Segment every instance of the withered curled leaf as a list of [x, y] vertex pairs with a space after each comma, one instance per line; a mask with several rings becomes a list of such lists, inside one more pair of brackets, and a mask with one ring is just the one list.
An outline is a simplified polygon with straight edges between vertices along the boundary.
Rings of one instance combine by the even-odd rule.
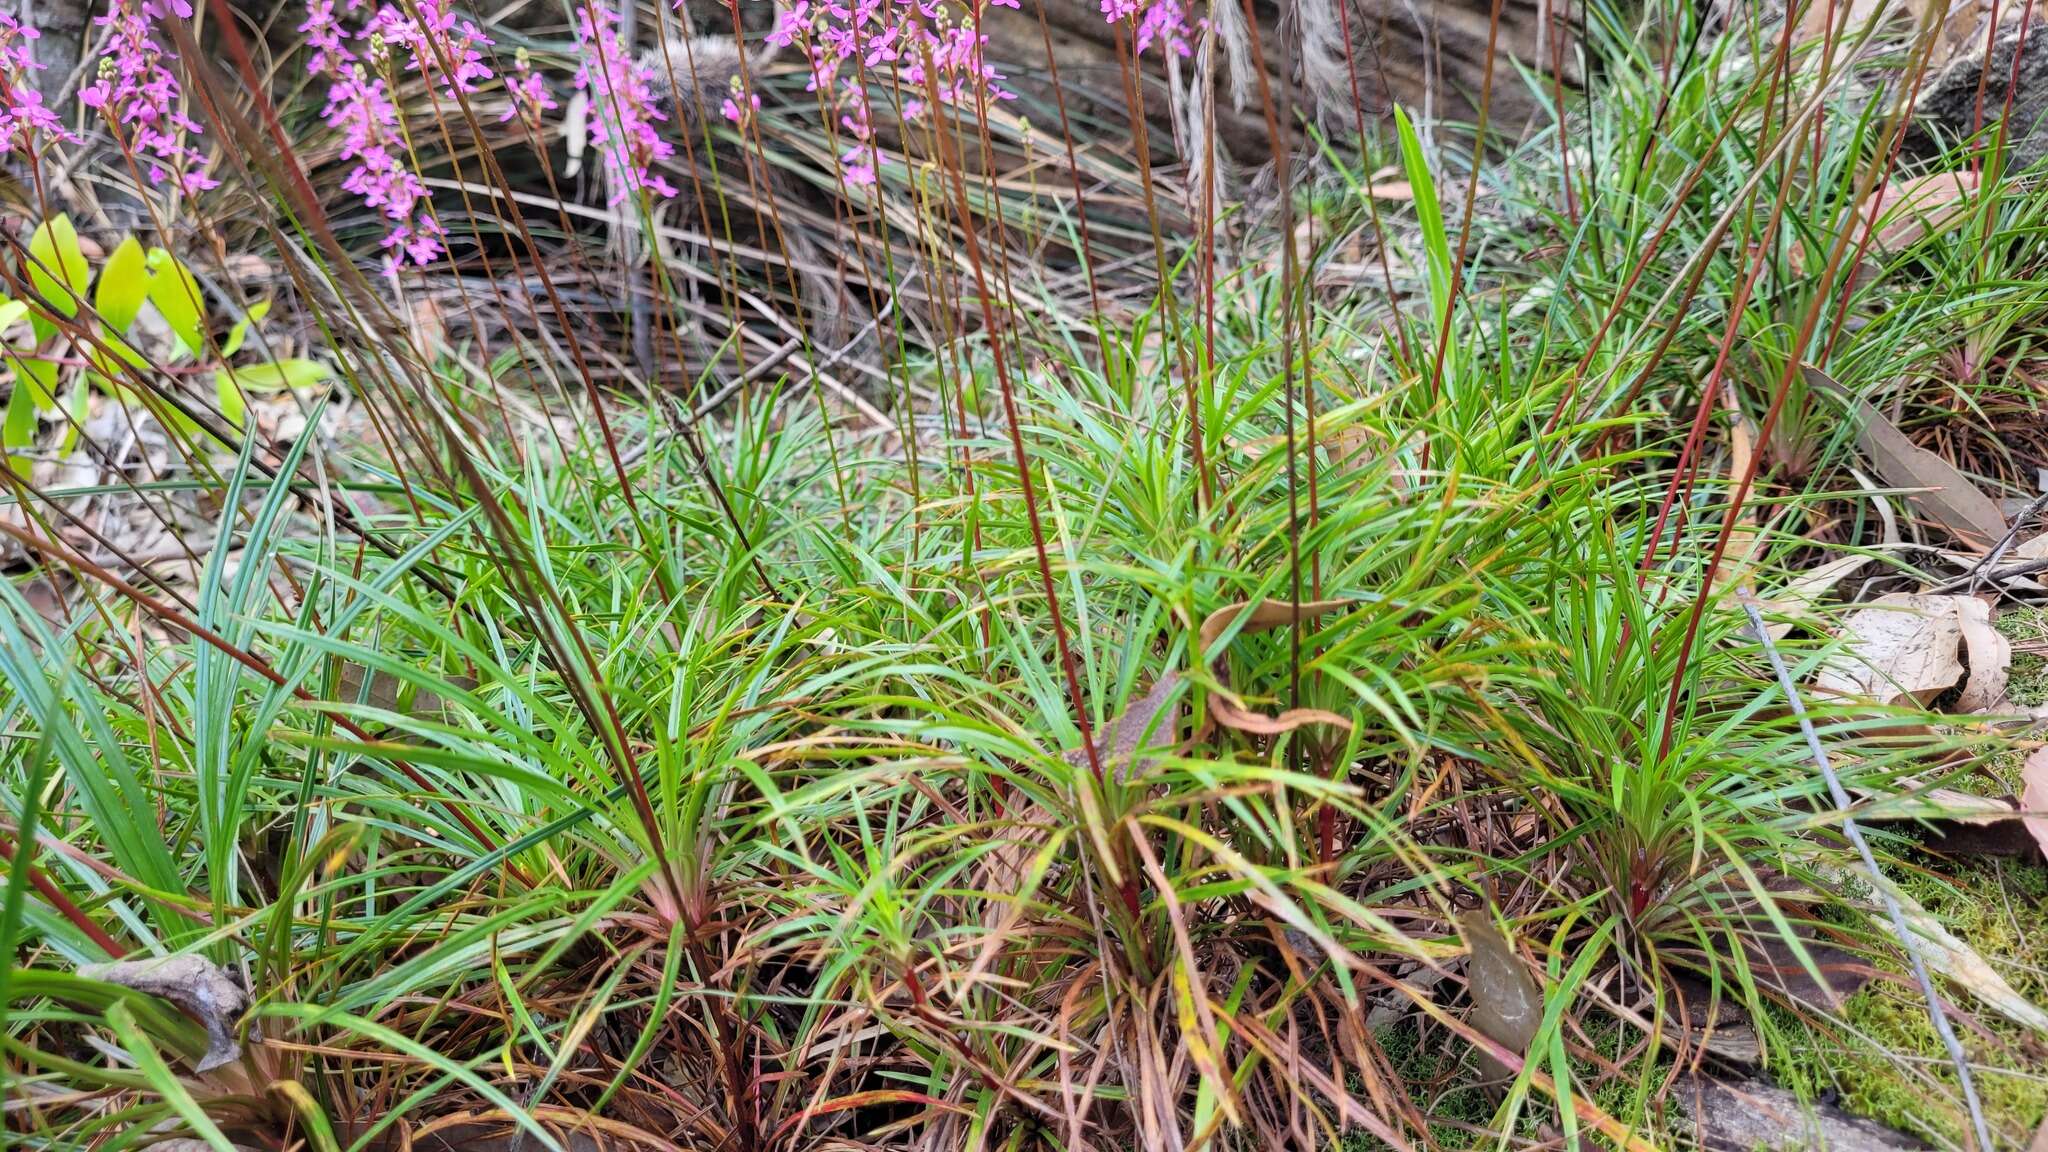
[[[1277, 735], [1311, 724], [1320, 724], [1349, 729], [1352, 723], [1345, 717], [1322, 709], [1296, 708], [1273, 715], [1251, 711], [1229, 692], [1229, 676], [1225, 656], [1219, 653], [1210, 670], [1224, 691], [1210, 693], [1208, 701], [1209, 722], [1256, 735]], [[1348, 610], [1357, 603], [1349, 598], [1302, 602], [1268, 600], [1257, 603], [1241, 602], [1214, 611], [1204, 620], [1199, 633], [1200, 648], [1206, 652], [1242, 616], [1247, 617], [1242, 632], [1262, 632]]]
[[208, 958], [190, 953], [163, 957], [83, 965], [77, 970], [81, 977], [119, 985], [168, 1000], [199, 1022], [205, 1029], [209, 1047], [193, 1070], [204, 1073], [238, 1060], [240, 1052], [234, 1026], [248, 1006], [248, 996], [241, 984]]

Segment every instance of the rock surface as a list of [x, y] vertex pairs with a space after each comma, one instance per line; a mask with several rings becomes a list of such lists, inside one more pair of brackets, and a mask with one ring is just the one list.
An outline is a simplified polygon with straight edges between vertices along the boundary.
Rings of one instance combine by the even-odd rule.
[[1827, 1149], [1831, 1152], [1916, 1152], [1931, 1146], [1879, 1124], [1851, 1116], [1833, 1107], [1803, 1104], [1793, 1093], [1760, 1080], [1728, 1082], [1699, 1078], [1688, 1082], [1677, 1094], [1696, 1125], [1700, 1147], [1717, 1152], [1752, 1152], [1756, 1149], [1787, 1150]]
[[[2005, 114], [2010, 96], [2010, 118], [2006, 132], [2009, 170], [2030, 165], [2048, 155], [2048, 11], [2034, 11], [2026, 22], [2023, 51], [2021, 22], [2028, 14], [2026, 5], [2008, 5], [2009, 14], [1991, 40], [1987, 68], [1986, 35], [1981, 26], [1966, 42], [1969, 46], [1954, 57], [1926, 85], [1916, 106], [1921, 128], [1929, 143], [1939, 146], [1968, 136], [1976, 125], [1994, 126]], [[1979, 83], [1982, 87], [1981, 120], [1979, 110]]]

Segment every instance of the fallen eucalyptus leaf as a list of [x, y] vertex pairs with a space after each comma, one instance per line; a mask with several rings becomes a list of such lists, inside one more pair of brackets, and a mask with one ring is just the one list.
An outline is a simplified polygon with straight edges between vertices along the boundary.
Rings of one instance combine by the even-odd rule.
[[166, 999], [196, 1019], [205, 1028], [209, 1047], [193, 1070], [203, 1073], [235, 1061], [241, 1054], [233, 1027], [248, 1006], [248, 996], [242, 985], [210, 960], [192, 953], [147, 959], [82, 965], [77, 969], [81, 977], [119, 985]]
[[1980, 177], [1967, 171], [1942, 172], [1891, 182], [1873, 193], [1862, 206], [1862, 220], [1878, 222], [1872, 244], [1881, 251], [1898, 252], [1927, 236], [1936, 235], [1962, 222], [1970, 212], [1970, 199], [1978, 187]]
[[[382, 669], [366, 669], [362, 665], [348, 663], [341, 666], [337, 700], [347, 704], [362, 703], [379, 710], [433, 719], [445, 718], [445, 701], [436, 693], [419, 688]], [[459, 674], [445, 677], [450, 684], [464, 691], [474, 691], [479, 685], [473, 677]]]
[[1859, 791], [1859, 795], [1871, 801], [1857, 812], [1859, 821], [1866, 823], [1909, 820], [1923, 824], [1928, 832], [1921, 845], [1928, 850], [1954, 856], [2030, 856], [2041, 850], [2030, 833], [2029, 824], [2011, 800], [1962, 792], [1950, 789], [1937, 788], [1914, 792], [1902, 792], [1885, 795]]
[[1991, 626], [1989, 605], [1975, 597], [1894, 593], [1881, 596], [1842, 620], [1843, 649], [1827, 659], [1813, 681], [1816, 688], [1839, 695], [1864, 698], [1888, 705], [1909, 696], [1916, 705], [1929, 704], [1964, 678], [1963, 652], [1970, 656], [1969, 675], [1958, 702], [1957, 711], [1979, 711], [2003, 702], [2011, 645]]
[[1824, 1004], [1837, 1009], [1877, 975], [1872, 965], [1860, 956], [1826, 942], [1810, 928], [1794, 927], [1800, 946], [1819, 974], [1818, 981], [1775, 927], [1764, 926], [1743, 944], [1746, 962], [1760, 986], [1775, 991], [1792, 1004]]
[[[1834, 591], [1835, 587], [1867, 566], [1876, 558], [1872, 555], [1861, 553], [1838, 557], [1805, 572], [1788, 583], [1766, 602], [1773, 615], [1781, 617], [1804, 617], [1811, 614], [1815, 604]], [[1782, 619], [1768, 626], [1773, 640], [1783, 640], [1791, 633], [1795, 625], [1794, 620]]]
[[[1541, 1022], [1544, 1007], [1541, 992], [1486, 909], [1459, 914], [1457, 924], [1470, 953], [1467, 973], [1472, 1009], [1468, 1022], [1480, 1033], [1518, 1054], [1525, 1054]], [[1480, 1066], [1489, 1078], [1506, 1079], [1511, 1074], [1504, 1064], [1483, 1050], [1477, 1053]]]
[[1845, 400], [1859, 423], [1858, 446], [1886, 485], [1906, 491], [1907, 502], [1955, 536], [1978, 550], [1988, 549], [2005, 535], [2008, 525], [1997, 504], [1951, 464], [1934, 453], [1915, 444], [1869, 402], [1850, 398], [1846, 390], [1820, 369], [1802, 365], [1809, 387]]
[[[1978, 952], [1952, 934], [1910, 896], [1893, 889], [1905, 921], [1917, 939], [1918, 950], [1930, 970], [1939, 973], [1971, 993], [1979, 1002], [2008, 1019], [2048, 1037], [2048, 1014], [2016, 991]], [[1870, 922], [1889, 935], [1896, 935], [1887, 917], [1873, 914]]]
[[[1096, 730], [1096, 746], [1103, 768], [1120, 782], [1125, 782], [1150, 768], [1150, 758], [1133, 762], [1134, 755], [1143, 747], [1172, 744], [1180, 721], [1180, 710], [1177, 700], [1165, 715], [1160, 716], [1180, 681], [1178, 672], [1169, 671], [1162, 675], [1146, 695], [1133, 703], [1128, 711], [1112, 719]], [[1088, 762], [1086, 749], [1076, 748], [1063, 753], [1067, 762], [1076, 767], [1086, 767]]]
[[1994, 628], [1989, 602], [1971, 596], [1956, 598], [1955, 606], [1962, 632], [1969, 669], [1962, 693], [1956, 702], [1955, 711], [1961, 713], [1990, 711], [2005, 704], [2012, 652], [2009, 640]]
[[2044, 856], [2048, 856], [2048, 747], [2034, 751], [2028, 756], [2022, 768], [2022, 788], [2020, 803], [2025, 826], [2039, 846]]

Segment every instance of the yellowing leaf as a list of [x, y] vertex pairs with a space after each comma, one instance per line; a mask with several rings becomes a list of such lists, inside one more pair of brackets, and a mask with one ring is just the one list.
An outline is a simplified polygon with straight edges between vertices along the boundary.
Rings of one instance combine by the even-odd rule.
[[269, 312], [271, 305], [270, 300], [264, 300], [250, 307], [244, 319], [234, 324], [220, 351], [223, 359], [234, 356], [243, 346], [249, 332], [254, 326], [259, 325]]
[[147, 292], [147, 299], [155, 306], [185, 350], [195, 357], [203, 356], [206, 350], [201, 293], [197, 282], [187, 268], [163, 248], [151, 248], [146, 257], [152, 274]]
[[101, 270], [94, 291], [94, 307], [109, 334], [124, 333], [135, 319], [148, 292], [151, 279], [143, 246], [131, 235], [123, 240], [108, 258]]
[[238, 427], [243, 424], [246, 413], [246, 404], [241, 390], [236, 387], [233, 377], [225, 371], [217, 372], [215, 378], [217, 409], [222, 418], [230, 424]]
[[217, 375], [219, 382], [233, 381], [246, 391], [269, 392], [308, 387], [331, 377], [332, 373], [327, 364], [314, 360], [293, 358], [248, 366], [221, 370]]
[[39, 226], [30, 238], [26, 271], [32, 287], [51, 309], [66, 317], [74, 316], [90, 278], [90, 271], [73, 226], [67, 215], [60, 215]]
[[220, 413], [233, 424], [242, 425], [246, 413], [245, 392], [274, 392], [311, 386], [331, 377], [332, 373], [325, 363], [308, 359], [286, 359], [238, 368], [223, 368], [215, 374], [215, 384]]

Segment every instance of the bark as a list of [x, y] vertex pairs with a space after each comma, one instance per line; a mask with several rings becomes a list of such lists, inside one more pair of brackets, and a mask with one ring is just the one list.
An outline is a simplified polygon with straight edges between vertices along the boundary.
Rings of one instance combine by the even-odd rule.
[[2008, 166], [2014, 170], [2032, 165], [2048, 155], [2048, 13], [2015, 3], [2020, 12], [2008, 15], [1992, 38], [1980, 29], [1968, 38], [1970, 49], [1948, 64], [1921, 95], [1917, 113], [1928, 146], [1964, 139], [1980, 127], [1994, 128], [2011, 108], [2005, 128]]
[[52, 108], [66, 122], [70, 122], [75, 89], [74, 74], [90, 40], [92, 5], [88, 0], [0, 0], [14, 8], [14, 13], [23, 23], [37, 28], [42, 35], [35, 45], [36, 58], [44, 68], [36, 77], [46, 106]]

